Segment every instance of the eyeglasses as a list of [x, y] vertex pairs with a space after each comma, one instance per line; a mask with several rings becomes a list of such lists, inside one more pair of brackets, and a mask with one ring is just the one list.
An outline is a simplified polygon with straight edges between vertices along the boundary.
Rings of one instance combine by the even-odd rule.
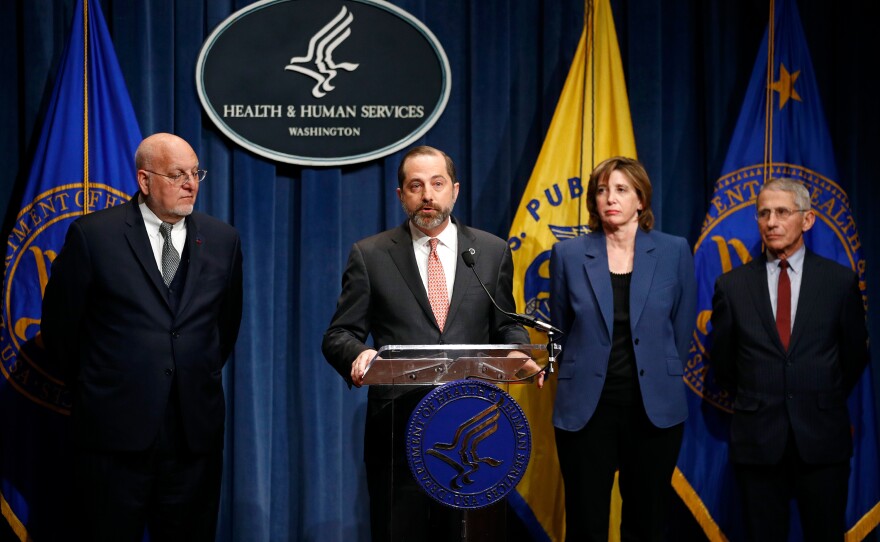
[[177, 188], [180, 188], [188, 182], [192, 182], [196, 185], [204, 180], [207, 174], [206, 170], [199, 169], [192, 172], [182, 172], [176, 175], [168, 175], [148, 170], [143, 170], [149, 173], [159, 175], [166, 178], [168, 183]]
[[775, 213], [776, 217], [781, 220], [786, 220], [795, 213], [808, 211], [810, 209], [792, 209], [785, 207], [779, 207], [774, 209], [768, 208], [759, 210], [755, 214], [756, 221], [768, 221], [773, 213]]

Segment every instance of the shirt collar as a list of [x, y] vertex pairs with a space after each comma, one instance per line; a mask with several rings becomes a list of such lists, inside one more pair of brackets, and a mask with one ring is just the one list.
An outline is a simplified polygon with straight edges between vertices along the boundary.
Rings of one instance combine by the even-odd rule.
[[[457, 227], [451, 219], [446, 227], [436, 237], [440, 242], [440, 244], [450, 247], [456, 246], [457, 236]], [[424, 246], [428, 244], [430, 237], [420, 230], [409, 220], [408, 224], [413, 241], [419, 246]]]
[[[801, 273], [806, 250], [805, 245], [802, 245], [797, 251], [787, 258], [789, 269], [789, 271], [797, 274]], [[768, 270], [773, 270], [774, 272], [779, 269], [778, 266], [780, 259], [774, 256], [768, 251], [766, 254]]]
[[[145, 202], [140, 202], [139, 206], [148, 234], [152, 235], [154, 234], [158, 235], [160, 226], [162, 221], [146, 204]], [[185, 229], [186, 218], [183, 219], [172, 225], [172, 232], [182, 229]]]

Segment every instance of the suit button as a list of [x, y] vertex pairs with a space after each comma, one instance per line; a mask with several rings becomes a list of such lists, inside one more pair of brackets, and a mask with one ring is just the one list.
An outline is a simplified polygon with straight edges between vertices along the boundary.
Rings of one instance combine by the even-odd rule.
[[637, 337], [634, 341], [634, 344], [637, 345], [639, 344], [639, 340]]
[[794, 397], [794, 395], [790, 393], [788, 394], [787, 395], [787, 399], [793, 399]]
[[180, 337], [180, 333], [177, 331], [172, 331], [171, 334], [171, 336], [175, 339], [179, 338]]
[[171, 376], [173, 373], [173, 369], [171, 368], [166, 368], [164, 372], [165, 375], [167, 376]]

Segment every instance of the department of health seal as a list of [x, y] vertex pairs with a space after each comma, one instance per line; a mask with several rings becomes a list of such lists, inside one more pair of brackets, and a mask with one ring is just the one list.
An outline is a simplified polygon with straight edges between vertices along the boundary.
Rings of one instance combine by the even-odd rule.
[[80, 182], [62, 184], [37, 194], [33, 200], [23, 206], [16, 218], [7, 241], [6, 263], [0, 312], [0, 378], [5, 378], [11, 387], [36, 404], [64, 415], [69, 415], [71, 404], [70, 390], [56, 364], [48, 362], [43, 348], [40, 331], [42, 298], [49, 276], [52, 263], [61, 250], [68, 227], [87, 210], [94, 211], [111, 207], [124, 203], [130, 198], [128, 194], [107, 184], [93, 182], [87, 193]]
[[524, 412], [508, 393], [489, 383], [472, 380], [460, 380], [440, 386], [423, 398], [410, 417], [406, 434], [406, 452], [411, 472], [419, 485], [431, 498], [444, 505], [458, 509], [476, 509], [488, 506], [500, 500], [518, 484], [525, 472], [531, 454], [531, 432]]

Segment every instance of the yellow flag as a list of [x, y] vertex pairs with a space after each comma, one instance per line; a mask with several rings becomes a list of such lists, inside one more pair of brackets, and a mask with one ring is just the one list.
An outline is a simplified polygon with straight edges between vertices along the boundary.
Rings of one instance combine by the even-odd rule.
[[[636, 150], [622, 64], [609, 0], [588, 1], [585, 27], [541, 151], [512, 225], [509, 238], [515, 266], [513, 285], [518, 310], [549, 322], [549, 251], [556, 241], [585, 233], [588, 216], [586, 208], [586, 184], [594, 165], [608, 157], [620, 155], [636, 157]], [[538, 390], [533, 386], [511, 386], [510, 392], [526, 412], [532, 431], [532, 455], [528, 469], [510, 501], [535, 539], [564, 540], [564, 493], [557, 457], [551, 417], [557, 381], [551, 377], [544, 389]], [[536, 332], [532, 338], [537, 344], [546, 341], [545, 336]]]

